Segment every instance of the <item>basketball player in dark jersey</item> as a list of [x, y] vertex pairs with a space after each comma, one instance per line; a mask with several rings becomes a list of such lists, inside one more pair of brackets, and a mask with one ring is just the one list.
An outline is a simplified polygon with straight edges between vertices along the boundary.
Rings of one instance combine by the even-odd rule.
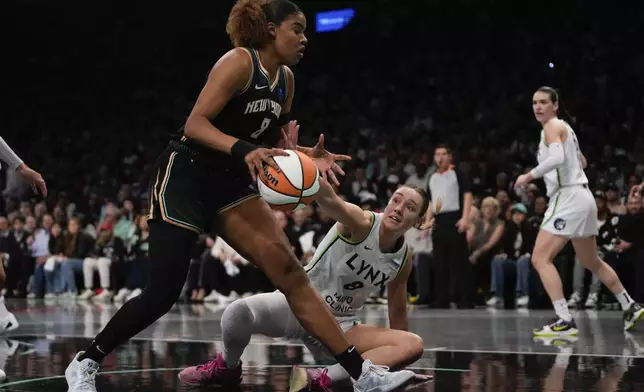
[[[102, 359], [118, 346], [146, 328], [167, 312], [177, 300], [186, 279], [191, 251], [199, 233], [214, 226], [221, 237], [245, 258], [261, 268], [276, 287], [284, 293], [293, 312], [303, 327], [325, 344], [355, 381], [354, 389], [358, 391], [375, 390], [388, 391], [407, 374], [386, 372], [367, 361], [349, 343], [325, 304], [309, 283], [305, 272], [290, 248], [287, 238], [277, 223], [270, 208], [251, 185], [257, 173], [266, 164], [276, 166], [271, 156], [286, 155], [283, 150], [272, 148], [281, 140], [281, 127], [289, 126], [288, 118], [294, 93], [294, 77], [287, 65], [297, 64], [302, 57], [306, 41], [304, 34], [306, 19], [297, 6], [287, 0], [239, 0], [230, 13], [227, 30], [236, 48], [228, 52], [215, 64], [178, 140], [172, 140], [158, 161], [150, 193], [149, 249], [151, 268], [148, 284], [142, 294], [126, 303], [97, 336], [88, 349], [77, 354], [65, 373], [70, 392], [95, 392], [95, 377]], [[322, 139], [314, 148], [297, 148], [313, 157], [322, 173], [334, 178], [333, 169], [341, 173], [334, 160], [351, 158], [328, 153], [322, 147]], [[241, 378], [241, 364], [228, 364], [231, 380]]]

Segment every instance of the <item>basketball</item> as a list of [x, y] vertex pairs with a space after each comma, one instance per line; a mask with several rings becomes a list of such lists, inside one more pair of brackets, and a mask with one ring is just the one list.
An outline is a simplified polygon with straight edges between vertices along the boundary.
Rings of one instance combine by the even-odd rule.
[[263, 198], [272, 208], [288, 212], [302, 207], [313, 202], [313, 196], [319, 191], [319, 172], [315, 164], [312, 159], [303, 153], [292, 150], [284, 150], [290, 155], [286, 156], [275, 156], [273, 157], [280, 169], [280, 172], [267, 165], [264, 168], [264, 172], [258, 176], [258, 185], [259, 193]]

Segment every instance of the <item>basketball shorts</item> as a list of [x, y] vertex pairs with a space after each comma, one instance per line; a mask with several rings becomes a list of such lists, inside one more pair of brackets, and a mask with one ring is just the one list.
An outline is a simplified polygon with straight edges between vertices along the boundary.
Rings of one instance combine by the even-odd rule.
[[562, 187], [551, 196], [548, 208], [545, 214], [541, 229], [545, 230], [553, 234], [569, 238], [597, 236], [598, 232], [597, 209], [594, 197], [587, 186], [578, 185]]
[[151, 219], [161, 219], [166, 222], [199, 233], [212, 230], [217, 214], [230, 209], [251, 198], [260, 196], [252, 184], [252, 179], [243, 166], [237, 166], [232, 168], [227, 158], [216, 161], [212, 159], [205, 159], [200, 155], [189, 148], [178, 143], [172, 143], [158, 159], [151, 181], [149, 207], [149, 215]]

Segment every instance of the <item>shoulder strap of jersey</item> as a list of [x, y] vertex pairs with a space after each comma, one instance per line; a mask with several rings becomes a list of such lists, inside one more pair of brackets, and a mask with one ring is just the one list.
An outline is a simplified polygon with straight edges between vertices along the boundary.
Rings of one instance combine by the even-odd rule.
[[406, 243], [405, 244], [405, 250], [400, 268], [399, 268], [397, 273], [395, 279], [399, 276], [404, 269], [407, 264], [411, 261], [412, 253], [410, 246]]
[[259, 68], [259, 63], [258, 54], [256, 50], [252, 48], [245, 48], [245, 47], [241, 49], [243, 49], [248, 51], [250, 55], [252, 61], [253, 67], [254, 70]]
[[357, 240], [350, 238], [349, 238], [344, 235], [338, 229], [338, 236], [345, 242], [351, 245], [357, 245], [361, 243], [369, 237], [373, 230], [376, 225], [377, 218], [376, 214], [371, 211], [367, 211], [370, 213], [370, 226], [368, 231], [367, 232], [361, 239]]
[[286, 87], [288, 83], [287, 78], [287, 74], [285, 70], [285, 66], [281, 65], [279, 69], [280, 76], [280, 84], [283, 84], [285, 88]]
[[241, 47], [239, 48], [247, 52], [251, 59], [252, 66], [250, 74], [249, 79], [246, 85], [242, 90], [238, 91], [236, 95], [238, 96], [242, 94], [248, 90], [252, 85], [254, 80], [257, 68], [257, 59], [255, 51], [251, 48]]
[[282, 103], [286, 102], [288, 98], [287, 96], [288, 94], [288, 79], [286, 70], [285, 66], [280, 66], [279, 73], [279, 77], [278, 86], [277, 86], [279, 94], [279, 98], [281, 102]]

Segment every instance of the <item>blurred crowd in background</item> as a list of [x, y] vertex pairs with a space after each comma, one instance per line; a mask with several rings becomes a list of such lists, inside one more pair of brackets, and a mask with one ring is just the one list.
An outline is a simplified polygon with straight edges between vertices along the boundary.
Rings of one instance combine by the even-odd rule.
[[[433, 148], [441, 142], [450, 146], [455, 165], [469, 177], [475, 201], [471, 227], [476, 227], [476, 220], [499, 221], [505, 232], [497, 244], [470, 264], [478, 273], [475, 288], [479, 306], [538, 306], [544, 296], [529, 264], [530, 253], [547, 204], [542, 183], [533, 183], [526, 192], [514, 192], [513, 179], [534, 165], [540, 129], [531, 112], [531, 95], [541, 84], [559, 88], [564, 107], [561, 114], [576, 130], [589, 165], [586, 171], [599, 208], [599, 251], [617, 270], [628, 289], [644, 302], [644, 290], [635, 283], [644, 277], [644, 214], [641, 196], [629, 196], [631, 187], [642, 182], [644, 161], [644, 42], [636, 32], [640, 27], [636, 17], [622, 8], [588, 9], [586, 13], [565, 12], [572, 2], [545, 19], [536, 11], [481, 9], [472, 1], [399, 7], [391, 0], [368, 2], [344, 2], [356, 8], [356, 18], [341, 32], [314, 34], [315, 2], [301, 5], [309, 17], [309, 47], [301, 64], [293, 68], [297, 85], [292, 117], [302, 124], [300, 144], [310, 145], [324, 132], [328, 150], [353, 156], [338, 191], [347, 200], [376, 211], [383, 208], [395, 187], [408, 182], [425, 188], [434, 169]], [[51, 193], [46, 200], [36, 198], [14, 173], [2, 171], [0, 211], [0, 253], [7, 270], [7, 297], [92, 299], [98, 301], [125, 301], [146, 287], [147, 256], [147, 170], [187, 116], [212, 64], [231, 47], [223, 30], [230, 3], [188, 4], [177, 10], [159, 10], [158, 17], [148, 18], [144, 6], [133, 5], [130, 13], [118, 13], [107, 6], [81, 19], [60, 12], [39, 14], [29, 23], [15, 25], [16, 33], [24, 38], [20, 47], [9, 46], [18, 65], [7, 87], [15, 103], [3, 121], [2, 135], [22, 159], [45, 176]], [[264, 276], [213, 233], [200, 236], [183, 299], [190, 301], [224, 302], [251, 293], [273, 290]], [[304, 265], [333, 222], [314, 206], [288, 214], [274, 213]], [[571, 304], [588, 307], [613, 306], [600, 285], [577, 265], [572, 248], [565, 249], [557, 260]], [[410, 302], [432, 305], [431, 268], [426, 274], [413, 273], [409, 283]], [[415, 263], [432, 263], [431, 233], [413, 230], [407, 235], [415, 251]], [[385, 293], [375, 293], [372, 301], [386, 303]]]

